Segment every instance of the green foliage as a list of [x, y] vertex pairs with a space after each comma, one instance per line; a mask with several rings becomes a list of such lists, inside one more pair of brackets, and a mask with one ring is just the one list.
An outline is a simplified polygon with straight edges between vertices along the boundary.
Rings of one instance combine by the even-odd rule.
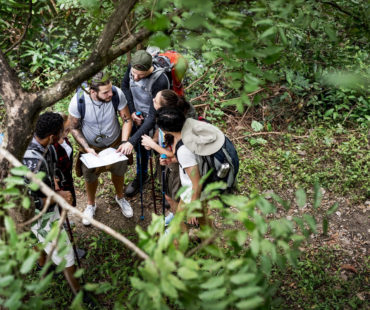
[[[368, 305], [365, 294], [367, 284], [365, 275], [369, 269], [369, 261], [365, 261], [356, 274], [350, 273], [341, 274], [340, 266], [342, 262], [341, 254], [341, 250], [329, 248], [322, 248], [317, 251], [309, 250], [301, 255], [296, 268], [288, 268], [284, 271], [280, 270], [274, 270], [275, 277], [282, 280], [277, 293], [279, 299], [271, 309], [299, 309], [297, 308], [309, 309], [313, 308], [320, 309], [366, 309]], [[356, 294], [355, 292], [361, 292]]]
[[[222, 237], [215, 235], [214, 231], [208, 228], [203, 228], [199, 233], [203, 239], [216, 239], [210, 244], [201, 244], [199, 248], [195, 253], [191, 254], [195, 246], [190, 243], [187, 233], [181, 233], [180, 224], [186, 216], [193, 216], [184, 212], [178, 213], [170, 224], [168, 235], [163, 232], [163, 218], [153, 214], [152, 222], [146, 232], [138, 227], [139, 245], [150, 255], [151, 259], [144, 262], [138, 267], [139, 275], [131, 278], [131, 282], [136, 291], [131, 300], [132, 305], [138, 305], [140, 309], [168, 309], [173, 306], [183, 309], [228, 309], [236, 307], [242, 309], [255, 309], [263, 306], [267, 306], [271, 303], [275, 290], [271, 277], [271, 271], [273, 267], [285, 268], [286, 264], [294, 266], [299, 255], [299, 247], [308, 235], [317, 229], [312, 217], [306, 215], [302, 218], [297, 217], [293, 220], [283, 219], [268, 219], [270, 215], [276, 212], [276, 207], [270, 202], [259, 196], [253, 196], [249, 199], [243, 196], [227, 195], [221, 195], [221, 200], [234, 209], [219, 206], [218, 199], [209, 201], [209, 205], [217, 209], [226, 224], [231, 228], [222, 232]], [[298, 197], [303, 194], [298, 192]]]
[[[245, 158], [241, 163], [239, 178], [239, 182], [247, 184], [253, 190], [263, 191], [272, 189], [276, 192], [289, 191], [300, 184], [306, 189], [316, 182], [329, 191], [343, 196], [349, 196], [353, 202], [362, 201], [369, 195], [369, 156], [367, 130], [362, 130], [358, 132], [345, 131], [340, 125], [336, 128], [325, 128], [319, 127], [311, 131], [308, 138], [298, 139], [293, 139], [287, 134], [277, 138], [271, 136], [268, 140], [268, 144], [239, 149], [239, 154]], [[251, 143], [251, 138], [247, 139]]]

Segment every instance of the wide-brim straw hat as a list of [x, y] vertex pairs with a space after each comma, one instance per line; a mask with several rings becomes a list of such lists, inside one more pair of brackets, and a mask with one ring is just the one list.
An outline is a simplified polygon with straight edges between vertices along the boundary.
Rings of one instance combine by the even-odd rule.
[[213, 154], [219, 150], [223, 145], [225, 141], [225, 137], [223, 133], [216, 127], [208, 123], [188, 118], [185, 122], [181, 132], [181, 137], [184, 144], [190, 151], [198, 155], [207, 156]]

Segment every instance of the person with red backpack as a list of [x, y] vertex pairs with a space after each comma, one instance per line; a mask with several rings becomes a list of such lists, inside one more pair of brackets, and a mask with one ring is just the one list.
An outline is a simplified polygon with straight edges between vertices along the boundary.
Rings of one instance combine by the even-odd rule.
[[153, 99], [159, 91], [170, 88], [170, 81], [167, 76], [164, 68], [154, 65], [152, 57], [149, 53], [144, 50], [140, 50], [132, 55], [130, 66], [129, 65], [122, 81], [122, 90], [125, 94], [134, 124], [131, 136], [128, 141], [135, 149], [138, 155], [137, 158], [137, 174], [135, 178], [126, 188], [125, 192], [126, 196], [131, 197], [136, 194], [148, 178], [148, 164], [149, 158], [148, 151], [142, 147], [140, 141], [142, 136], [153, 130], [155, 125], [155, 111], [153, 105]]

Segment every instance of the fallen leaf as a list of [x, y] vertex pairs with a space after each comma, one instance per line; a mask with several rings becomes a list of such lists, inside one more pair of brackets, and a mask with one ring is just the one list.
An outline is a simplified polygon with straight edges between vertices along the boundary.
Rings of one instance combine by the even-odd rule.
[[345, 264], [341, 266], [341, 269], [344, 270], [352, 272], [356, 274], [357, 274], [357, 271], [355, 267], [351, 265], [347, 264]]

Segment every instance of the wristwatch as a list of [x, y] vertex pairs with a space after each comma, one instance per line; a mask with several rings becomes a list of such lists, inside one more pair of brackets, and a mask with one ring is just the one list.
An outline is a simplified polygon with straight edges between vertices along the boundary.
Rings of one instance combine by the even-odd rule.
[[123, 140], [122, 139], [121, 144], [128, 142], [127, 140]]

